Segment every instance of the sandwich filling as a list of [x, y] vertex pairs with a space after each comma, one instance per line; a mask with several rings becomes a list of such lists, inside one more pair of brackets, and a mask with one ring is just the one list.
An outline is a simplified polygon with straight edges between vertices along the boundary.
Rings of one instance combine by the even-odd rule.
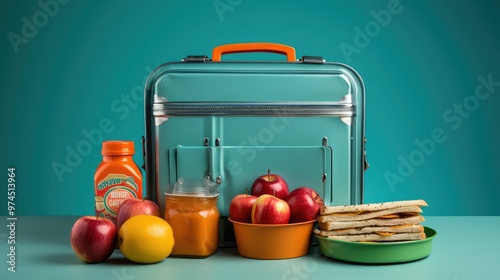
[[425, 239], [424, 227], [419, 224], [425, 220], [421, 214], [423, 212], [420, 206], [427, 206], [424, 200], [411, 200], [409, 201], [400, 201], [381, 203], [343, 206], [328, 206], [322, 207], [318, 221], [318, 229], [313, 230], [317, 235], [333, 239], [357, 242], [375, 242], [404, 241]]

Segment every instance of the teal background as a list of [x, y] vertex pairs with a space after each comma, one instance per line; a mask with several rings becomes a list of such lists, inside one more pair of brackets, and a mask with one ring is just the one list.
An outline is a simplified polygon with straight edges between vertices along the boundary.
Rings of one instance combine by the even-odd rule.
[[[365, 174], [365, 202], [423, 198], [430, 204], [425, 210], [426, 215], [500, 215], [500, 182], [497, 173], [498, 161], [500, 85], [489, 87], [491, 93], [480, 100], [473, 96], [482, 76], [500, 82], [500, 32], [500, 10], [498, 1], [282, 1], [249, 0], [167, 1], [59, 1], [52, 0], [30, 1], [7, 0], [3, 2], [0, 19], [1, 70], [0, 214], [7, 215], [7, 167], [16, 167], [16, 215], [81, 215], [93, 213], [93, 174], [101, 159], [99, 139], [129, 139], [136, 142], [136, 163], [142, 164], [140, 139], [144, 132], [142, 91], [148, 74], [160, 63], [179, 60], [189, 54], [211, 54], [211, 49], [220, 44], [255, 41], [270, 41], [294, 46], [298, 55], [322, 55], [325, 59], [349, 64], [362, 75], [366, 88], [366, 130], [368, 159], [371, 165]], [[16, 49], [9, 39], [12, 33], [23, 36], [24, 18], [39, 25]], [[431, 138], [435, 129], [442, 132], [433, 148], [423, 153], [415, 142]], [[69, 166], [65, 157], [79, 146], [84, 155]], [[388, 9], [394, 12], [380, 24], [374, 20], [379, 11]], [[55, 163], [67, 165], [69, 171], [58, 177], [52, 168]], [[470, 110], [461, 114], [452, 111], [465, 101]], [[414, 161], [413, 168], [398, 171], [402, 161]], [[265, 55], [233, 56], [255, 59], [270, 58]], [[39, 3], [52, 3], [49, 15]], [[387, 175], [400, 176], [397, 182], [388, 180]], [[91, 141], [85, 133], [98, 137]], [[106, 130], [99, 126], [107, 121]], [[351, 53], [345, 53], [349, 44]]]

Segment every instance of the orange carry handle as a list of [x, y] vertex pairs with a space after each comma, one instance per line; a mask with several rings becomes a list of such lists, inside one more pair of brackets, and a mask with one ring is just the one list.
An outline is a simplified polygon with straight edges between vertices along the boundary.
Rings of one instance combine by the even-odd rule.
[[251, 52], [268, 52], [286, 55], [287, 57], [287, 61], [292, 62], [296, 61], [295, 49], [292, 47], [286, 45], [274, 43], [237, 43], [235, 44], [231, 44], [221, 45], [214, 48], [212, 54], [212, 61], [221, 61], [221, 56], [224, 54], [238, 53]]

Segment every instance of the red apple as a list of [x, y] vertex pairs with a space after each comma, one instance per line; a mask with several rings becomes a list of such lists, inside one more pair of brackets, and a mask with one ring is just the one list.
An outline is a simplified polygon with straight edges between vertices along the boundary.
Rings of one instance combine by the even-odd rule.
[[286, 224], [289, 222], [290, 214], [290, 208], [287, 202], [274, 196], [267, 194], [263, 194], [257, 198], [252, 208], [251, 215], [251, 222], [255, 224]]
[[269, 194], [281, 199], [285, 199], [289, 192], [288, 186], [285, 180], [281, 176], [274, 174], [270, 174], [270, 170], [268, 170], [268, 174], [258, 177], [253, 183], [251, 189], [251, 194], [258, 197], [264, 194]]
[[125, 221], [134, 216], [139, 215], [152, 215], [160, 217], [160, 209], [158, 205], [154, 202], [147, 199], [129, 198], [122, 202], [118, 209], [117, 216], [117, 229], [119, 230], [121, 226]]
[[113, 222], [107, 218], [92, 216], [85, 216], [78, 219], [73, 226], [70, 235], [70, 243], [77, 257], [84, 262], [89, 263], [95, 263], [104, 261], [110, 257], [116, 247], [117, 235], [117, 228]]
[[317, 219], [319, 215], [320, 208], [324, 205], [324, 201], [320, 196], [314, 189], [307, 187], [300, 187], [291, 191], [285, 200], [288, 204], [290, 208], [290, 223], [304, 222]]
[[247, 223], [251, 223], [251, 214], [252, 208], [257, 198], [256, 196], [245, 194], [237, 194], [231, 201], [229, 207], [229, 217], [235, 221]]

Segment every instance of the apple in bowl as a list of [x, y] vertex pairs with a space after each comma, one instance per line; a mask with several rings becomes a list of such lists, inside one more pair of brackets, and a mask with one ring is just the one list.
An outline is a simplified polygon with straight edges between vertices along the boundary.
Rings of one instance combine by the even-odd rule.
[[251, 195], [246, 194], [239, 194], [234, 197], [231, 201], [229, 207], [229, 217], [234, 221], [247, 223], [251, 223], [251, 216], [252, 208], [254, 204], [258, 197]]
[[324, 205], [324, 201], [320, 196], [314, 189], [307, 187], [300, 187], [291, 191], [285, 200], [288, 204], [290, 208], [290, 223], [295, 223], [308, 221], [317, 219], [319, 215], [320, 208]]
[[264, 194], [269, 194], [281, 199], [285, 199], [289, 193], [289, 188], [287, 182], [279, 175], [275, 174], [271, 174], [270, 169], [268, 169], [268, 173], [257, 178], [253, 183], [251, 189], [251, 194], [258, 197]]
[[259, 196], [253, 205], [251, 213], [251, 222], [254, 224], [288, 224], [290, 217], [290, 208], [287, 202], [279, 198], [268, 194], [264, 194]]

